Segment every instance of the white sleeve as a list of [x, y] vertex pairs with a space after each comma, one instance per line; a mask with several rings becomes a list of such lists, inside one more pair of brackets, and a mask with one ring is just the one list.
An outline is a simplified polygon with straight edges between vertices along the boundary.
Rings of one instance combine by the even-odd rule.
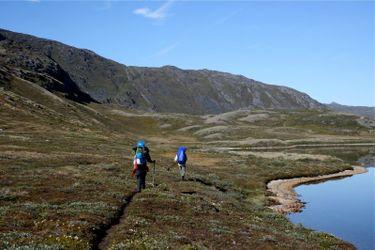
[[178, 158], [177, 153], [174, 159], [175, 162], [177, 162]]

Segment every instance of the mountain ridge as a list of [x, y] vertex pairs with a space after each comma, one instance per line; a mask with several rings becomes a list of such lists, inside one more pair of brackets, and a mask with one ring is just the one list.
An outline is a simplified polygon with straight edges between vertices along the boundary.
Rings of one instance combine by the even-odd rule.
[[375, 120], [375, 107], [367, 106], [353, 106], [340, 104], [335, 102], [330, 102], [332, 103], [326, 104], [327, 108], [331, 110], [336, 112], [340, 112], [349, 114], [353, 114], [359, 116], [367, 117], [372, 119]]
[[[65, 89], [75, 89], [75, 96], [87, 95], [84, 101], [96, 101], [102, 103], [116, 104], [126, 108], [160, 112], [169, 112], [195, 114], [221, 113], [242, 108], [309, 109], [326, 107], [306, 94], [285, 86], [267, 84], [239, 75], [206, 69], [196, 70], [185, 70], [169, 65], [161, 67], [147, 67], [127, 66], [101, 56], [90, 50], [76, 48], [60, 42], [0, 29], [0, 62], [4, 68], [13, 69], [35, 76], [28, 79], [52, 91], [64, 92], [55, 81], [46, 87], [40, 75], [46, 75], [63, 84]], [[66, 86], [66, 79], [69, 79], [70, 88]], [[19, 77], [26, 77], [20, 73]]]

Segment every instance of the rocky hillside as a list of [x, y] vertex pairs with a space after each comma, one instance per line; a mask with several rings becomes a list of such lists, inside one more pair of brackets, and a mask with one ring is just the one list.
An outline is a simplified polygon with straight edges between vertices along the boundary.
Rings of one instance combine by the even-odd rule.
[[287, 87], [266, 84], [238, 75], [208, 70], [184, 70], [171, 66], [167, 66], [159, 68], [133, 67], [124, 65], [102, 57], [89, 50], [76, 48], [54, 41], [44, 39], [0, 29], [0, 84], [6, 86], [9, 82], [9, 78], [13, 76], [35, 83], [52, 92], [59, 93], [70, 99], [81, 102], [96, 102], [120, 105], [127, 108], [151, 111], [196, 114], [221, 113], [242, 108], [254, 108], [301, 109], [321, 108], [325, 106], [305, 94]]
[[331, 103], [326, 105], [327, 107], [333, 111], [351, 114], [367, 117], [372, 119], [375, 120], [375, 107], [359, 106], [353, 106], [343, 105], [333, 102]]

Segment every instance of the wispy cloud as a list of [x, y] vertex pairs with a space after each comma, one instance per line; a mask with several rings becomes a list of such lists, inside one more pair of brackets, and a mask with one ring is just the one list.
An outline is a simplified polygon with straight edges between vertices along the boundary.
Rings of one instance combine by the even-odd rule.
[[163, 48], [155, 53], [155, 56], [161, 56], [165, 55], [174, 49], [178, 46], [179, 42], [176, 42], [172, 44], [164, 48]]
[[[167, 11], [173, 1], [169, 1], [164, 3], [161, 7], [154, 11], [152, 11], [148, 8], [135, 9], [134, 14], [142, 15], [148, 18], [155, 19], [162, 19], [167, 16]], [[187, 42], [191, 36], [190, 32], [185, 33], [185, 34], [181, 36], [178, 40], [171, 44], [157, 51], [153, 55], [153, 57], [158, 57], [163, 56], [174, 50], [177, 47]], [[236, 10], [231, 12], [226, 15], [221, 16], [212, 23], [205, 28], [203, 30], [207, 33], [213, 29], [227, 22], [241, 12], [241, 10]]]
[[241, 10], [238, 10], [234, 11], [230, 13], [225, 16], [220, 17], [217, 21], [213, 23], [213, 27], [221, 25], [225, 23], [231, 19], [239, 13], [241, 12]]
[[97, 11], [104, 11], [108, 10], [112, 8], [112, 0], [106, 0], [99, 2], [101, 4], [94, 9]]
[[146, 7], [135, 9], [133, 12], [134, 14], [143, 16], [144, 17], [156, 20], [161, 20], [165, 18], [168, 14], [169, 13], [167, 13], [173, 2], [173, 0], [169, 0], [166, 2], [156, 10], [151, 10], [150, 8]]
[[[185, 36], [180, 38], [180, 39], [173, 43], [168, 46], [161, 49], [154, 54], [154, 56], [162, 56], [167, 54], [171, 51], [175, 49], [179, 44], [186, 42], [186, 37], [190, 37], [189, 36], [188, 34], [185, 34]], [[221, 25], [225, 23], [235, 16], [239, 13], [240, 13], [240, 10], [235, 10], [237, 11], [230, 12], [229, 14], [222, 16], [213, 23], [212, 25], [208, 26], [207, 31], [206, 29], [207, 32], [216, 27]], [[171, 1], [166, 3], [154, 12], [156, 12], [161, 9], [167, 4], [171, 2]]]

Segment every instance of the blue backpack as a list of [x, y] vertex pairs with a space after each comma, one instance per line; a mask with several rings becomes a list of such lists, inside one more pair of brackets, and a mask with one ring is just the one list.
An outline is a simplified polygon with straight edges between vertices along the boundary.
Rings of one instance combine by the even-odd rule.
[[177, 156], [177, 162], [180, 164], [185, 164], [187, 160], [186, 152], [186, 148], [185, 147], [181, 147], [178, 149]]
[[147, 163], [147, 161], [145, 155], [145, 142], [142, 140], [141, 140], [137, 142], [137, 146], [135, 154], [136, 161], [138, 165], [146, 165]]
[[146, 163], [145, 151], [143, 147], [137, 147], [135, 156], [137, 161], [137, 164], [140, 165], [145, 165]]

